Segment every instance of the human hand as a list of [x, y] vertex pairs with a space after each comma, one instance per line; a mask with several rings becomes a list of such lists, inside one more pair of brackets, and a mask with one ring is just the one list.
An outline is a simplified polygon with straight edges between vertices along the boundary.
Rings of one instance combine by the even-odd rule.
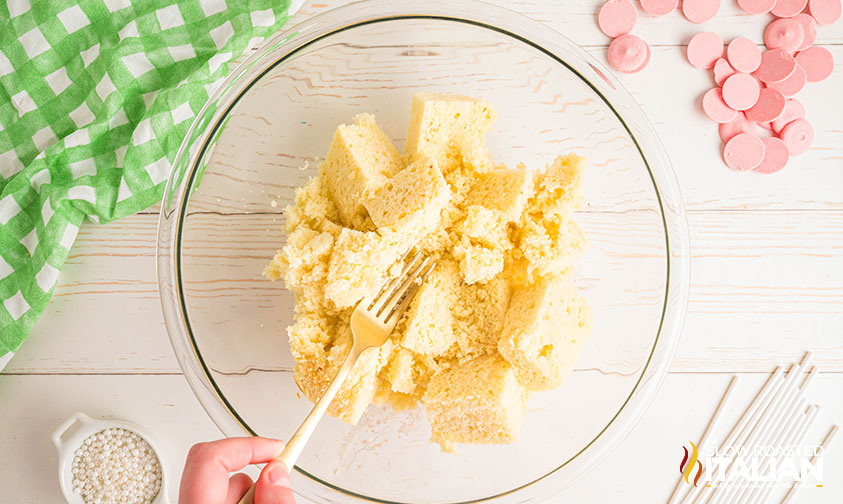
[[253, 484], [251, 479], [247, 474], [237, 473], [230, 477], [229, 473], [241, 470], [249, 464], [268, 463], [260, 474], [255, 491], [255, 504], [295, 504], [287, 469], [282, 462], [273, 460], [285, 446], [282, 441], [249, 436], [248, 438], [232, 438], [206, 443], [199, 443], [190, 448], [182, 475], [178, 503], [183, 504], [236, 504]]

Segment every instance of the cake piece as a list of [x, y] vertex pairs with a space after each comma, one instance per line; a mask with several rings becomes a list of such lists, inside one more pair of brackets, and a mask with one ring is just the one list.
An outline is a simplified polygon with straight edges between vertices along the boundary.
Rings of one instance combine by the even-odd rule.
[[485, 101], [465, 96], [427, 93], [415, 93], [413, 98], [406, 144], [406, 151], [413, 161], [421, 156], [430, 156], [434, 158], [444, 174], [448, 174], [462, 164], [477, 171], [487, 171], [491, 166], [485, 146], [485, 137], [495, 119], [494, 109]]
[[454, 331], [457, 341], [458, 355], [460, 359], [472, 358], [483, 354], [496, 353], [498, 343], [511, 297], [511, 290], [508, 279], [503, 275], [499, 275], [483, 284], [466, 285], [462, 283], [459, 288], [459, 296], [456, 303], [452, 307], [452, 315], [454, 319]]
[[459, 260], [459, 265], [461, 274], [466, 284], [471, 285], [477, 283], [483, 283], [494, 277], [502, 271], [504, 267], [504, 255], [502, 250], [485, 246], [480, 244], [472, 244], [467, 238], [463, 238], [460, 242], [453, 247], [454, 257]]
[[582, 181], [587, 164], [585, 158], [574, 154], [558, 155], [551, 164], [547, 166], [543, 172], [538, 175], [536, 182], [534, 195], [528, 202], [526, 210], [527, 216], [536, 222], [549, 220], [560, 221], [569, 217], [576, 207], [581, 205], [584, 200], [582, 188]]
[[507, 228], [507, 222], [499, 211], [490, 209], [480, 205], [472, 205], [467, 208], [464, 220], [459, 224], [459, 230], [463, 236], [468, 238], [472, 241], [483, 245], [490, 248], [494, 248], [503, 251], [509, 250], [512, 246]]
[[516, 290], [512, 297], [498, 345], [499, 352], [514, 368], [520, 382], [529, 390], [544, 390], [558, 387], [572, 371], [581, 350], [591, 331], [591, 312], [584, 298], [577, 293], [569, 276], [550, 279], [543, 279], [530, 286]]
[[420, 355], [439, 356], [448, 350], [454, 342], [455, 338], [452, 327], [452, 318], [450, 308], [455, 301], [456, 287], [459, 280], [455, 263], [447, 261], [440, 261], [419, 289], [404, 316], [406, 322], [404, 331], [399, 340], [400, 346]]
[[288, 235], [286, 244], [273, 258], [265, 268], [263, 274], [272, 281], [283, 278], [285, 284], [294, 294], [297, 300], [296, 307], [313, 313], [321, 308], [324, 298], [325, 280], [328, 274], [328, 259], [333, 248], [334, 237], [329, 233], [321, 232], [303, 226], [296, 229]]
[[393, 354], [390, 361], [385, 370], [387, 379], [390, 383], [392, 391], [405, 394], [411, 394], [415, 391], [416, 385], [416, 377], [417, 373], [414, 368], [414, 358], [413, 353], [408, 350], [399, 347]]
[[473, 186], [466, 199], [466, 205], [480, 205], [485, 208], [498, 211], [505, 222], [517, 221], [520, 217], [528, 200], [533, 193], [534, 181], [534, 174], [522, 164], [516, 169], [495, 169], [479, 175], [477, 183]]
[[440, 224], [442, 211], [450, 198], [450, 190], [433, 158], [421, 157], [394, 176], [376, 190], [364, 204], [372, 220], [379, 230], [387, 230], [401, 235], [408, 241], [413, 242], [435, 229]]
[[493, 354], [482, 356], [454, 367], [447, 368], [433, 376], [422, 399], [432, 429], [432, 440], [440, 443], [444, 451], [453, 451], [453, 443], [494, 444], [513, 442], [517, 439], [523, 415], [525, 393], [512, 368], [500, 355]]
[[524, 260], [520, 263], [526, 267], [526, 276], [532, 283], [537, 277], [559, 275], [566, 272], [587, 246], [587, 240], [577, 224], [569, 218], [557, 221], [548, 219], [537, 222], [527, 218], [517, 234], [517, 244], [518, 250]]
[[349, 228], [343, 228], [334, 244], [328, 267], [325, 295], [338, 309], [351, 307], [364, 297], [376, 294], [390, 275], [391, 271], [404, 251], [401, 243], [396, 241], [391, 235], [385, 236], [373, 231], [356, 231]]
[[336, 205], [343, 225], [360, 229], [365, 219], [364, 201], [371, 196], [372, 192], [401, 168], [401, 157], [391, 141], [376, 123], [372, 114], [359, 114], [352, 125], [341, 125], [336, 130], [325, 160], [320, 167], [320, 173], [332, 198]]

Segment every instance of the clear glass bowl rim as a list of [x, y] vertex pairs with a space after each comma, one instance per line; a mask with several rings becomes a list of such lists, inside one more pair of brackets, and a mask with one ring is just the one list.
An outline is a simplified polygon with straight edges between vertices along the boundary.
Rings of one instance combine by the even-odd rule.
[[[666, 152], [654, 128], [635, 101], [610, 71], [563, 35], [516, 12], [477, 0], [429, 0], [423, 3], [412, 0], [365, 0], [316, 15], [269, 38], [255, 53], [234, 69], [197, 115], [175, 158], [160, 213], [156, 264], [162, 308], [169, 337], [178, 361], [192, 389], [209, 416], [226, 435], [257, 435], [239, 416], [220, 391], [204, 362], [190, 328], [181, 282], [181, 229], [200, 163], [209, 143], [240, 98], [267, 72], [310, 44], [349, 29], [369, 24], [410, 19], [422, 19], [460, 22], [498, 32], [530, 46], [564, 66], [583, 80], [614, 113], [635, 144], [649, 172], [660, 207], [664, 228], [667, 265], [664, 300], [660, 325], [649, 357], [636, 384], [616, 414], [594, 439], [557, 468], [534, 480], [509, 491], [456, 504], [485, 502], [523, 502], [523, 498], [542, 499], [557, 493], [590, 471], [626, 437], [647, 409], [667, 372], [680, 338], [688, 296], [690, 251], [686, 216], [678, 183]], [[297, 491], [305, 497], [325, 499], [324, 490], [330, 489], [363, 502], [402, 504], [345, 490], [296, 467], [305, 478], [297, 478]], [[274, 61], [263, 62], [269, 55]]]

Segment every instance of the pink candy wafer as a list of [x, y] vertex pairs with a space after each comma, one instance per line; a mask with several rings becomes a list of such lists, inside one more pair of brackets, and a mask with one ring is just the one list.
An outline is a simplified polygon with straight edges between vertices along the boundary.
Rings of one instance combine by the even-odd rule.
[[832, 72], [834, 67], [833, 55], [825, 47], [813, 46], [799, 52], [796, 56], [797, 63], [805, 69], [807, 82], [818, 82], [823, 80], [829, 76]]
[[797, 99], [788, 99], [783, 112], [777, 119], [772, 122], [772, 129], [779, 135], [786, 125], [797, 119], [805, 119], [805, 108]]
[[808, 3], [808, 0], [778, 0], [771, 11], [773, 15], [782, 18], [790, 18], [802, 12]]
[[758, 69], [753, 74], [763, 82], [768, 83], [774, 83], [783, 81], [792, 74], [796, 66], [796, 60], [793, 55], [786, 51], [781, 49], [773, 49], [762, 53], [762, 60]]
[[610, 37], [617, 37], [631, 32], [637, 21], [637, 11], [634, 5], [628, 0], [608, 0], [600, 9], [598, 13], [598, 26], [603, 33]]
[[735, 119], [739, 112], [728, 106], [724, 101], [722, 96], [722, 92], [720, 88], [712, 88], [703, 95], [702, 102], [702, 109], [709, 118], [718, 123], [727, 123]]
[[801, 65], [797, 65], [792, 74], [783, 81], [776, 83], [771, 83], [767, 84], [767, 87], [777, 90], [787, 97], [797, 94], [805, 85], [807, 81], [807, 76], [805, 71]]
[[723, 99], [728, 106], [736, 110], [747, 110], [754, 106], [758, 100], [760, 91], [760, 85], [756, 79], [749, 74], [743, 73], [736, 73], [725, 80], [722, 89]]
[[727, 142], [737, 135], [743, 133], [749, 133], [755, 135], [757, 128], [755, 123], [747, 119], [743, 112], [737, 112], [736, 117], [731, 121], [724, 123], [720, 123], [718, 128], [721, 139], [725, 142]]
[[722, 57], [724, 48], [723, 42], [717, 34], [710, 32], [700, 32], [693, 36], [689, 42], [687, 48], [687, 57], [692, 66], [703, 69], [707, 69], [712, 67], [718, 59]]
[[772, 22], [766, 27], [764, 35], [764, 42], [768, 49], [782, 49], [789, 52], [794, 52], [802, 45], [804, 38], [804, 30], [800, 22], [789, 18], [782, 18]]
[[734, 69], [739, 72], [750, 73], [755, 71], [759, 66], [761, 62], [761, 52], [754, 42], [744, 37], [738, 37], [731, 41], [728, 46], [726, 53], [729, 62]]
[[765, 147], [760, 138], [752, 134], [746, 133], [741, 133], [730, 139], [726, 144], [723, 151], [723, 158], [728, 167], [734, 170], [741, 171], [746, 171], [751, 170], [760, 165], [764, 157]]
[[620, 71], [627, 73], [634, 73], [643, 69], [648, 63], [650, 56], [650, 49], [646, 42], [636, 36], [630, 34], [626, 34], [616, 38], [612, 41], [608, 49], [607, 56], [609, 62], [611, 66]]
[[685, 18], [694, 23], [703, 23], [708, 21], [715, 17], [720, 7], [720, 0], [683, 0], [682, 5], [682, 10]]
[[769, 174], [777, 172], [785, 167], [789, 158], [789, 151], [785, 142], [778, 138], [774, 137], [769, 137], [761, 139], [765, 148], [765, 152], [762, 161], [754, 170], [761, 173]]
[[787, 145], [789, 151], [791, 156], [799, 155], [809, 150], [814, 138], [814, 130], [810, 123], [804, 119], [796, 119], [783, 128], [779, 136]]
[[726, 79], [737, 72], [734, 69], [725, 58], [719, 58], [715, 63], [713, 69], [714, 78], [715, 82], [718, 86], [722, 86]]
[[810, 13], [817, 23], [824, 24], [832, 24], [838, 20], [841, 16], [841, 12], [843, 9], [841, 6], [841, 0], [810, 0], [808, 6]]
[[813, 44], [817, 37], [817, 24], [814, 18], [808, 14], [800, 13], [792, 18], [790, 18], [799, 23], [803, 29], [803, 43], [796, 49], [799, 51], [806, 49]]
[[643, 11], [651, 16], [658, 17], [671, 13], [678, 8], [679, 0], [640, 0], [640, 6]]
[[763, 14], [772, 10], [776, 3], [776, 0], [738, 0], [737, 2], [740, 8], [750, 14]]
[[745, 113], [748, 119], [758, 123], [763, 122], [771, 122], [780, 117], [784, 111], [787, 99], [778, 91], [771, 88], [761, 89], [757, 102], [749, 109]]

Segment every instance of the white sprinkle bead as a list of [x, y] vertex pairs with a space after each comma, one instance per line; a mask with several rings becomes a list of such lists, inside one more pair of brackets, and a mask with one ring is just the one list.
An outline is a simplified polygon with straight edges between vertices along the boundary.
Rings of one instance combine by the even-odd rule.
[[72, 471], [74, 492], [81, 495], [86, 504], [149, 504], [160, 490], [162, 475], [160, 462], [149, 444], [136, 433], [120, 428], [110, 428], [99, 432], [85, 439], [81, 447], [76, 450]]

